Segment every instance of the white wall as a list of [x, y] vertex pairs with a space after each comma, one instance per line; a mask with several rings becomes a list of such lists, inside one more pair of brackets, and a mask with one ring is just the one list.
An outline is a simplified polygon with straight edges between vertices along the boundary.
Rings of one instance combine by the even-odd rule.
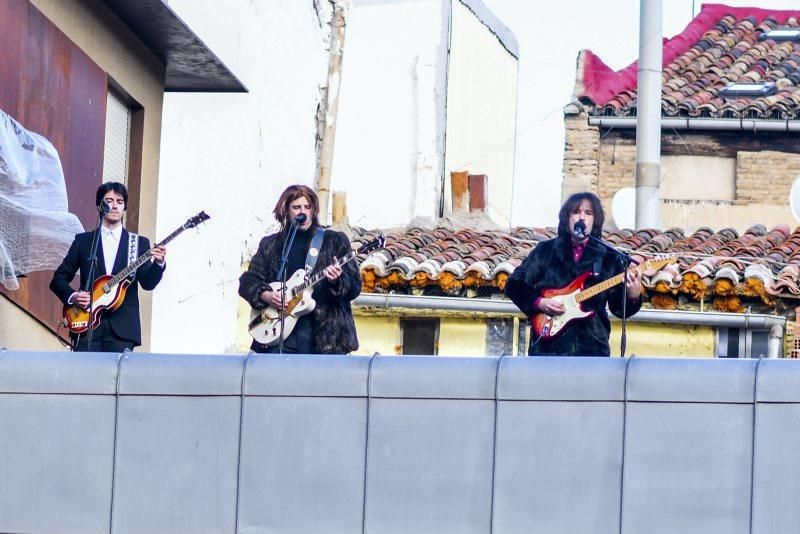
[[392, 227], [407, 224], [412, 218], [419, 217], [434, 221], [438, 214], [444, 127], [444, 92], [449, 0], [399, 0], [391, 1], [355, 0], [347, 18], [337, 129], [332, 174], [332, 190], [346, 191], [350, 224], [368, 227]]
[[201, 209], [213, 217], [197, 231], [187, 231], [169, 245], [165, 278], [153, 293], [152, 352], [216, 353], [235, 351], [237, 325], [238, 283], [243, 261], [248, 259], [274, 221], [271, 211], [281, 191], [292, 182], [314, 186], [316, 167], [316, 115], [320, 86], [326, 84], [328, 56], [320, 23], [312, 0], [225, 0], [170, 0], [169, 4], [250, 90], [248, 94], [166, 94], [164, 104], [157, 233], [156, 240], [164, 237]]
[[445, 178], [447, 185], [446, 205], [450, 207], [450, 172], [459, 171], [488, 175], [488, 199], [487, 213], [499, 225], [510, 226], [512, 202], [516, 132], [517, 83], [518, 61], [460, 0], [453, 0], [451, 47], [448, 80]]

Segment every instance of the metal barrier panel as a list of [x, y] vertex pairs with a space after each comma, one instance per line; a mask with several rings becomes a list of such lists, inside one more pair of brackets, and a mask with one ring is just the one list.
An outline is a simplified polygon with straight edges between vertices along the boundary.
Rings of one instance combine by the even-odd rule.
[[239, 532], [314, 533], [361, 533], [363, 526], [364, 467], [366, 449], [367, 393], [370, 358], [339, 356], [302, 356], [256, 355], [247, 362], [243, 415], [239, 509]]
[[110, 520], [117, 364], [119, 355], [89, 353], [76, 358], [70, 352], [46, 353], [1, 352], [0, 357], [0, 533], [77, 534], [108, 532]]
[[645, 359], [636, 358], [629, 365], [623, 485], [622, 533], [672, 534], [740, 534], [749, 533], [751, 489], [752, 439], [756, 361]]
[[112, 533], [234, 533], [236, 524], [236, 504], [242, 374], [244, 358], [236, 356], [158, 355], [128, 353], [122, 363], [120, 372]]
[[491, 513], [496, 373], [497, 359], [493, 358], [374, 357], [370, 378], [370, 396], [366, 484], [365, 532], [384, 534], [418, 532], [466, 534], [490, 532]]
[[619, 533], [624, 405], [625, 368], [627, 361], [619, 358], [537, 358], [505, 358], [499, 369], [496, 458], [493, 531], [506, 534], [521, 533], [530, 534]]
[[800, 528], [800, 459], [796, 445], [800, 442], [800, 368], [794, 360], [762, 360], [758, 370], [756, 397], [754, 456], [753, 520], [752, 534], [770, 534], [788, 532], [798, 532]]

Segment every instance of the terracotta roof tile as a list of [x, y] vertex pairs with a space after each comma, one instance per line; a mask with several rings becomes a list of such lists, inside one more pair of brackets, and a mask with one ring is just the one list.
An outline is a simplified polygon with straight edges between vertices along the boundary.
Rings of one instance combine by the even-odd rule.
[[[724, 228], [716, 232], [709, 228], [699, 228], [689, 236], [679, 229], [671, 229], [661, 232], [651, 229], [635, 231], [625, 229], [604, 234], [604, 239], [642, 257], [674, 256], [678, 261], [656, 272], [646, 272], [643, 277], [646, 297], [653, 307], [673, 309], [702, 300], [723, 311], [740, 311], [751, 305], [776, 306], [780, 299], [800, 297], [800, 227], [792, 232], [786, 224], [768, 230], [762, 225], [754, 225], [741, 235], [731, 228]], [[511, 231], [462, 229], [455, 231], [442, 227], [432, 230], [412, 228], [405, 231], [386, 233], [386, 247], [358, 258], [366, 292], [393, 292], [465, 296], [501, 297], [507, 278], [538, 242], [556, 236], [556, 228], [516, 228]], [[372, 239], [380, 232], [354, 228], [354, 248]]]
[[[800, 117], [800, 43], [786, 41], [760, 40], [762, 34], [778, 27], [797, 27], [800, 11], [770, 10], [755, 8], [739, 8], [716, 4], [705, 4], [701, 11], [682, 33], [666, 41], [663, 48], [662, 97], [662, 114], [666, 116], [705, 116], [719, 118], [795, 119]], [[637, 99], [636, 88], [636, 62], [619, 71], [612, 71], [588, 49], [579, 55], [578, 87], [583, 88], [577, 96], [583, 102], [594, 106], [594, 113], [602, 115], [635, 116]], [[746, 83], [774, 82], [778, 90], [772, 95], [748, 98], [723, 98], [719, 92], [732, 82]]]

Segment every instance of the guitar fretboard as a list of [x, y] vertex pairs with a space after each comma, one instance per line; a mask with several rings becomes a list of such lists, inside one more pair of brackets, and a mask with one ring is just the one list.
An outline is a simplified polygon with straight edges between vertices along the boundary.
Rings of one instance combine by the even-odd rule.
[[582, 290], [575, 298], [579, 303], [613, 287], [622, 282], [624, 278], [624, 272], [619, 274], [593, 286], [589, 288]]
[[[625, 273], [623, 272], [591, 287], [582, 290], [576, 295], [575, 300], [579, 303], [615, 286], [624, 280]], [[650, 269], [659, 269], [676, 261], [674, 258], [654, 261], [649, 259], [643, 264], [631, 269], [638, 272], [646, 271]]]
[[189, 227], [188, 223], [180, 227], [160, 242], [155, 245], [118, 273], [103, 286], [105, 292], [109, 291], [136, 270], [147, 261], [151, 258], [153, 249], [167, 244]]
[[[305, 281], [294, 288], [292, 292], [293, 296], [299, 295], [309, 288], [313, 286], [324, 278], [324, 269], [309, 276]], [[339, 265], [343, 265], [355, 258], [359, 252], [357, 251], [352, 251], [339, 260]]]

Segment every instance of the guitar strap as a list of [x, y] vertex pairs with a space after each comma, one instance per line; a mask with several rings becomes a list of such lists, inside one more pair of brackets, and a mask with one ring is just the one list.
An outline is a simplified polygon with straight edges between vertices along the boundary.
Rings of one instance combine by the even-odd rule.
[[[134, 233], [129, 232], [128, 251], [128, 261], [127, 265], [130, 265], [135, 262], [138, 256], [138, 235]], [[131, 281], [133, 281], [137, 272], [134, 270], [129, 277]]]
[[311, 274], [317, 262], [324, 236], [324, 229], [318, 227], [312, 239], [305, 261], [305, 268], [306, 276]]

